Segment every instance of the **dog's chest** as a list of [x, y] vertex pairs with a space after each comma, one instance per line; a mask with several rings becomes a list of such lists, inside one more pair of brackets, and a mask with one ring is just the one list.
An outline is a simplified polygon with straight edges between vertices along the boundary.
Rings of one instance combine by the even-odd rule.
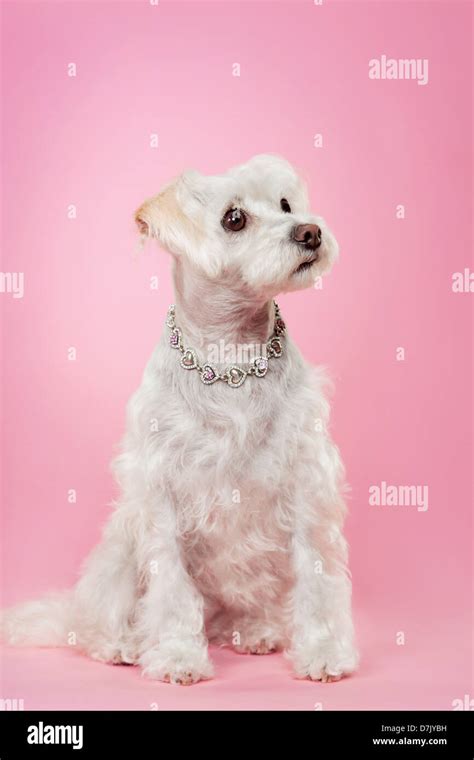
[[181, 457], [182, 476], [177, 479], [177, 522], [190, 572], [205, 593], [233, 604], [237, 600], [250, 605], [255, 595], [261, 594], [264, 586], [268, 595], [281, 593], [281, 582], [289, 573], [289, 547], [292, 528], [292, 506], [288, 496], [291, 485], [284, 480], [288, 469], [285, 450], [277, 430], [277, 417], [258, 416], [253, 405], [241, 405], [238, 414], [222, 416], [222, 426], [206, 423], [207, 418], [196, 421], [191, 438], [183, 435]]
[[290, 554], [291, 516], [284, 508], [276, 493], [267, 491], [253, 482], [231, 490], [218, 492], [194, 513], [181, 514], [183, 532], [182, 539], [188, 570], [203, 593], [225, 604], [245, 607], [255, 605], [258, 600], [277, 598], [287, 582], [290, 572]]

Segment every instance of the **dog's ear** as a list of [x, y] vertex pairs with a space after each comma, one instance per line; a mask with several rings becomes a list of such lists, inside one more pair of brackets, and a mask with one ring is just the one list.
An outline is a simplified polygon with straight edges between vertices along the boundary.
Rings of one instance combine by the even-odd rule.
[[199, 224], [199, 216], [205, 203], [204, 183], [200, 182], [201, 176], [196, 172], [189, 171], [170, 183], [157, 195], [145, 201], [135, 213], [135, 220], [142, 238], [155, 238], [168, 250], [173, 253], [178, 254], [191, 250], [198, 244], [202, 234]]

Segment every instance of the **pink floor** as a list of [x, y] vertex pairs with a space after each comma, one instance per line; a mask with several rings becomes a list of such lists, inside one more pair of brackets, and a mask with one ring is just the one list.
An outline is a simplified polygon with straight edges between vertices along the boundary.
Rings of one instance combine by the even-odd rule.
[[453, 701], [473, 692], [471, 676], [471, 654], [466, 622], [444, 619], [436, 623], [413, 621], [405, 631], [405, 645], [396, 645], [397, 628], [393, 621], [379, 614], [379, 618], [359, 620], [359, 637], [363, 658], [359, 673], [353, 677], [330, 685], [292, 679], [289, 663], [279, 654], [258, 657], [239, 655], [227, 650], [211, 648], [216, 674], [214, 680], [189, 687], [174, 686], [146, 680], [135, 667], [109, 666], [94, 662], [70, 650], [49, 650], [4, 648], [2, 652], [0, 698], [24, 699], [24, 710], [44, 709], [115, 710], [230, 710], [241, 709], [264, 710], [349, 710], [453, 709]]

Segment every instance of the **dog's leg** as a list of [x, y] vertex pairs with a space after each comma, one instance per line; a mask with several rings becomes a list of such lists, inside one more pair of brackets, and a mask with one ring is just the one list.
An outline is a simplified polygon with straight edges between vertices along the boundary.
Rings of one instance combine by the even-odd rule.
[[355, 670], [359, 658], [355, 648], [351, 609], [351, 585], [346, 566], [346, 543], [338, 525], [329, 522], [317, 524], [305, 518], [303, 509], [297, 516], [292, 550], [295, 581], [292, 597], [292, 643], [289, 655], [293, 662], [296, 674], [300, 677], [308, 677], [313, 680], [330, 681], [337, 680]]
[[103, 540], [93, 551], [86, 561], [82, 575], [74, 591], [73, 600], [73, 632], [77, 632], [77, 642], [80, 648], [86, 651], [93, 658], [104, 662], [132, 664], [135, 662], [135, 652], [132, 640], [131, 625], [137, 598], [137, 578], [134, 548], [129, 535], [128, 524], [123, 512], [119, 509], [113, 515], [105, 528]]
[[208, 656], [207, 643], [204, 632], [204, 600], [185, 568], [177, 535], [174, 511], [170, 504], [168, 511], [161, 505], [148, 534], [143, 551], [147, 562], [142, 568], [142, 574], [146, 579], [147, 590], [139, 603], [136, 623], [140, 646], [139, 663], [148, 677], [173, 683], [190, 684], [212, 676], [212, 666]]

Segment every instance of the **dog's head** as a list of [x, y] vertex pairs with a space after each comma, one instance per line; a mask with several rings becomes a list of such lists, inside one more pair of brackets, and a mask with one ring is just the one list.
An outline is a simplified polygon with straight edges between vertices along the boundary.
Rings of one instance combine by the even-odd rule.
[[136, 220], [142, 235], [155, 238], [181, 262], [187, 262], [211, 279], [221, 279], [226, 275], [239, 280], [247, 290], [265, 298], [274, 296], [281, 292], [307, 287], [313, 283], [316, 277], [329, 271], [338, 253], [338, 244], [322, 218], [310, 213], [306, 188], [289, 163], [276, 156], [260, 155], [222, 175], [206, 176], [190, 170], [164, 188], [160, 194], [144, 203], [136, 213]]

